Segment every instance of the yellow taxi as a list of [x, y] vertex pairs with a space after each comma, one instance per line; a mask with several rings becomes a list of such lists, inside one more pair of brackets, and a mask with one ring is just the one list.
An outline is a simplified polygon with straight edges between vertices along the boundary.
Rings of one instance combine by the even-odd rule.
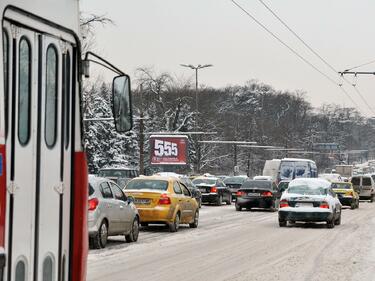
[[195, 228], [198, 226], [199, 214], [199, 207], [197, 202], [188, 189], [178, 178], [162, 176], [143, 176], [132, 179], [125, 187], [124, 191], [128, 197], [133, 198], [134, 202], [139, 212], [140, 220], [142, 226], [147, 226], [150, 224], [166, 224], [172, 233], [178, 231], [180, 224], [189, 224], [190, 228]]
[[340, 202], [343, 206], [350, 206], [351, 208], [352, 209], [359, 208], [359, 194], [354, 190], [353, 185], [349, 182], [333, 182], [332, 181], [331, 186], [333, 190], [337, 195]]

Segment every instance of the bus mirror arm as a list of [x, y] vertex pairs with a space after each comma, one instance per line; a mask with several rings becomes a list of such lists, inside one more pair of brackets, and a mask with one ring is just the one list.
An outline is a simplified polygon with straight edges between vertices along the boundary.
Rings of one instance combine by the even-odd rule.
[[[88, 51], [87, 53], [86, 51], [85, 57], [82, 61], [82, 74], [87, 78], [91, 77], [90, 76], [90, 62], [100, 65], [105, 68], [113, 72], [117, 75], [125, 75], [125, 73], [109, 62], [107, 60], [92, 52]], [[95, 61], [94, 59], [90, 59], [89, 56], [95, 57]]]

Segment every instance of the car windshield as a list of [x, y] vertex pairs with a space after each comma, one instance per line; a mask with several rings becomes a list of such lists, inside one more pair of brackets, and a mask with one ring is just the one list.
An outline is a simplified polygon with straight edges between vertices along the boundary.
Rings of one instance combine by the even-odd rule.
[[352, 189], [352, 188], [351, 184], [345, 183], [332, 183], [331, 187], [334, 189]]
[[246, 181], [242, 184], [242, 188], [253, 188], [268, 189], [272, 189], [272, 183], [271, 181], [259, 180], [249, 180], [251, 181]]
[[247, 179], [243, 177], [230, 177], [225, 179], [224, 178], [224, 183], [227, 184], [241, 184]]
[[114, 177], [129, 178], [133, 178], [138, 176], [136, 171], [134, 170], [128, 170], [110, 169], [104, 169], [106, 170], [101, 170], [100, 169], [98, 177]]
[[198, 178], [200, 179], [195, 179], [193, 180], [193, 184], [197, 185], [198, 184], [207, 184], [212, 185], [216, 184], [216, 179], [204, 179]]
[[145, 189], [158, 190], [166, 191], [168, 187], [168, 182], [164, 180], [158, 180], [140, 179], [137, 179], [130, 181], [125, 188], [126, 189], [132, 189], [141, 190]]

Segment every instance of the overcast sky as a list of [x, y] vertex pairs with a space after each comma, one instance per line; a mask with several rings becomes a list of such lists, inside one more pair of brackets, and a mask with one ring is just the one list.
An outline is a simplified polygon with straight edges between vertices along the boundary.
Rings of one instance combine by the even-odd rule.
[[[96, 32], [97, 42], [96, 51], [132, 75], [138, 66], [152, 66], [159, 72], [165, 71], [180, 79], [194, 79], [193, 71], [180, 66], [180, 64], [211, 64], [215, 67], [200, 70], [199, 84], [215, 87], [222, 87], [227, 85], [242, 84], [253, 78], [268, 84], [279, 90], [302, 90], [306, 92], [308, 100], [315, 106], [325, 103], [336, 103], [347, 106], [353, 106], [352, 102], [334, 85], [323, 76], [309, 66], [268, 34], [229, 0], [81, 0], [81, 10], [86, 13], [104, 14], [115, 22], [114, 26], [97, 27]], [[268, 5], [302, 38], [337, 70], [341, 70], [370, 61], [375, 59], [375, 0], [369, 0], [281, 0], [262, 0]], [[290, 46], [332, 79], [340, 81], [338, 76], [311, 53], [256, 0], [236, 0], [240, 4]], [[364, 97], [368, 105], [360, 99], [351, 85], [344, 86], [366, 116], [375, 116], [368, 107], [375, 108], [375, 76], [359, 76], [356, 85]], [[357, 70], [375, 71], [375, 63]], [[352, 77], [346, 77], [352, 82]]]

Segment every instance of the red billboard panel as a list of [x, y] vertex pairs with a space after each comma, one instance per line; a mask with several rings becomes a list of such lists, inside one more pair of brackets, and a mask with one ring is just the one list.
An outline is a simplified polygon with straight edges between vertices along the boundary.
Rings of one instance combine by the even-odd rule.
[[151, 165], [186, 165], [188, 161], [188, 137], [183, 135], [150, 135], [151, 159]]

